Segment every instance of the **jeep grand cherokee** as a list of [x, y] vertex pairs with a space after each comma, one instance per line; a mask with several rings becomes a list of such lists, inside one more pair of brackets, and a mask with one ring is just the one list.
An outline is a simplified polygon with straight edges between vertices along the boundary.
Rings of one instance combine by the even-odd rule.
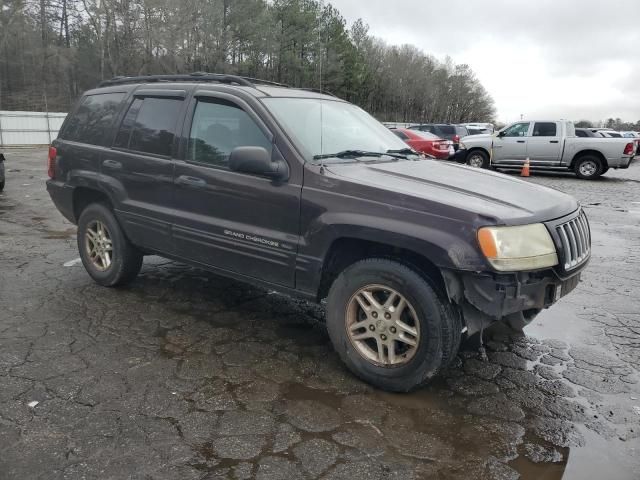
[[423, 159], [362, 109], [327, 94], [228, 75], [203, 74], [195, 75], [116, 78], [84, 94], [63, 125], [59, 138], [50, 146], [48, 191], [61, 214], [78, 225], [76, 242], [87, 273], [102, 286], [118, 286], [134, 280], [146, 255], [156, 254], [312, 301], [327, 300], [327, 327], [335, 349], [354, 374], [383, 389], [405, 392], [430, 380], [455, 357], [464, 331], [470, 335], [497, 321], [520, 328], [575, 287], [590, 256], [589, 223], [577, 202], [571, 196], [497, 173]]

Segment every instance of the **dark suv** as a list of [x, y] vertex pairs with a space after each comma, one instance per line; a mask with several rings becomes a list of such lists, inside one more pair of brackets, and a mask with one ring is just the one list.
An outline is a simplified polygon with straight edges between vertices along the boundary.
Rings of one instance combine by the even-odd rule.
[[116, 78], [85, 94], [67, 118], [50, 150], [48, 191], [61, 214], [78, 225], [77, 240], [82, 261], [91, 278], [103, 286], [117, 286], [134, 280], [146, 255], [157, 254], [234, 278], [317, 302], [326, 298], [327, 325], [334, 347], [351, 370], [366, 381], [389, 391], [407, 391], [431, 379], [455, 357], [463, 334], [474, 334], [498, 320], [519, 329], [576, 286], [590, 255], [589, 223], [575, 199], [564, 194], [497, 173], [424, 159], [411, 150], [391, 132], [358, 107], [326, 94], [223, 75]]
[[459, 125], [443, 124], [421, 124], [419, 125], [411, 126], [410, 128], [415, 130], [426, 131], [434, 134], [441, 138], [453, 141], [454, 150], [457, 151], [459, 146], [460, 139], [470, 134], [467, 127]]

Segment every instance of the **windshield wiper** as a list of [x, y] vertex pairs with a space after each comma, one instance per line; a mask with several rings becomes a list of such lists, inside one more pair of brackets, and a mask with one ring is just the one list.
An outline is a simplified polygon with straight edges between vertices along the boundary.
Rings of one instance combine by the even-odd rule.
[[369, 152], [362, 150], [344, 150], [339, 152], [331, 154], [326, 154], [316, 155], [312, 158], [316, 159], [341, 158], [346, 158], [369, 157], [379, 157], [385, 154], [383, 153], [373, 152]]
[[378, 158], [383, 156], [387, 156], [398, 159], [407, 159], [405, 154], [414, 153], [412, 150], [407, 148], [408, 149], [394, 150], [389, 150], [386, 152], [376, 152], [360, 150], [346, 150], [332, 154], [315, 155], [313, 158], [317, 160], [319, 159], [338, 158], [351, 158], [356, 159], [359, 157], [371, 157]]

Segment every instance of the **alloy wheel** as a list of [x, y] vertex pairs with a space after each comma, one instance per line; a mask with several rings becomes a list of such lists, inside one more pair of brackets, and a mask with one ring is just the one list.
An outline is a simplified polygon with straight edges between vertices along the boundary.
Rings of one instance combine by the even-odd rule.
[[113, 258], [113, 245], [109, 231], [105, 224], [97, 220], [92, 220], [87, 226], [85, 237], [85, 248], [89, 259], [95, 268], [100, 271], [105, 271], [110, 268]]
[[387, 367], [397, 367], [408, 363], [416, 353], [420, 340], [420, 326], [415, 310], [405, 297], [395, 290], [387, 286], [381, 285], [369, 285], [359, 289], [350, 299], [347, 305], [345, 320], [346, 331], [350, 342], [361, 356], [375, 365]]
[[470, 157], [467, 162], [469, 166], [476, 168], [482, 168], [484, 163], [484, 159], [481, 155], [475, 154]]
[[597, 171], [598, 167], [596, 163], [594, 161], [590, 160], [586, 160], [580, 164], [579, 171], [580, 169], [580, 174], [584, 176], [585, 177], [590, 177], [595, 175]]

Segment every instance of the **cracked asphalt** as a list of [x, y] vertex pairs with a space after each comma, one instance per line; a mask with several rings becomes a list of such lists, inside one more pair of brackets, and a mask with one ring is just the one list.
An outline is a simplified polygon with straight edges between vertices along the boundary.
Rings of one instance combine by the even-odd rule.
[[535, 175], [529, 180], [568, 192], [583, 202], [593, 229], [593, 259], [576, 291], [539, 316], [523, 338], [495, 331], [488, 343], [489, 362], [482, 362], [470, 344], [453, 365], [431, 385], [413, 394], [389, 394], [377, 391], [349, 375], [332, 350], [323, 323], [322, 308], [155, 257], [147, 257], [140, 277], [127, 289], [105, 289], [94, 284], [76, 260], [75, 227], [64, 220], [52, 204], [45, 189], [46, 150], [6, 150], [7, 188], [0, 196], [0, 479], [313, 479], [591, 479], [639, 479], [640, 470], [640, 161], [625, 171], [611, 171], [599, 181], [580, 181], [569, 175]]

